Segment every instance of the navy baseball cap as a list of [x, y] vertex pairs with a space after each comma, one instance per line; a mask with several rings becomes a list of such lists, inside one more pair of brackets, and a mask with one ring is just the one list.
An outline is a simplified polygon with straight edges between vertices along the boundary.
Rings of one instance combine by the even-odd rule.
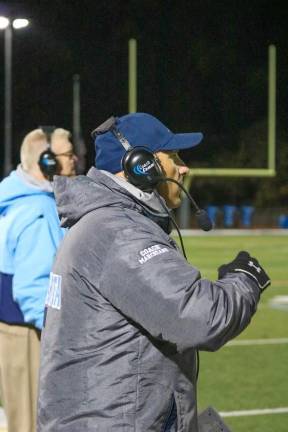
[[[199, 132], [195, 133], [185, 133], [175, 134], [156, 118], [149, 114], [145, 113], [133, 113], [117, 118], [116, 119], [115, 126], [128, 141], [132, 147], [142, 146], [148, 148], [151, 152], [164, 151], [177, 151], [190, 148], [199, 144], [203, 138], [203, 134]], [[95, 149], [96, 153], [95, 164], [96, 168], [108, 171], [114, 174], [122, 171], [121, 162], [122, 158], [125, 153], [125, 149], [119, 141], [110, 130], [100, 135], [97, 135], [95, 139]]]

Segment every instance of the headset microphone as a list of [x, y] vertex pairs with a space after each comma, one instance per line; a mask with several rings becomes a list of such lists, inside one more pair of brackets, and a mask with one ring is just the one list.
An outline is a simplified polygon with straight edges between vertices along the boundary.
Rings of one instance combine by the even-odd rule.
[[186, 195], [193, 206], [196, 212], [195, 215], [198, 225], [202, 230], [206, 231], [210, 231], [213, 227], [213, 225], [207, 213], [204, 209], [200, 209], [199, 207], [188, 191], [184, 188], [182, 184], [174, 179], [166, 177], [161, 177], [158, 182], [169, 182], [169, 181], [177, 184], [182, 190]]
[[199, 226], [203, 231], [209, 231], [213, 228], [213, 224], [206, 211], [202, 209], [199, 209], [196, 213], [195, 215]]

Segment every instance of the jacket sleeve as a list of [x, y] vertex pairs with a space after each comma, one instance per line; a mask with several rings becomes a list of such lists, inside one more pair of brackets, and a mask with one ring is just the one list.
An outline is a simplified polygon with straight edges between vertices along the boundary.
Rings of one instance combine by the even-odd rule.
[[118, 235], [110, 249], [102, 272], [100, 288], [103, 293], [121, 312], [139, 324], [154, 337], [176, 344], [179, 351], [194, 347], [203, 350], [217, 350], [230, 339], [236, 336], [247, 326], [256, 310], [260, 295], [257, 285], [243, 273], [235, 274], [230, 273], [224, 278], [214, 282], [202, 278], [198, 270], [187, 262], [180, 253], [169, 242], [155, 236], [151, 240], [151, 233], [137, 231], [128, 229]]
[[50, 232], [49, 226], [47, 221], [44, 216], [40, 216], [24, 228], [18, 238], [14, 258], [13, 297], [18, 304], [24, 316], [25, 322], [29, 323], [42, 330], [45, 299], [49, 280], [49, 275], [51, 270], [57, 247]]

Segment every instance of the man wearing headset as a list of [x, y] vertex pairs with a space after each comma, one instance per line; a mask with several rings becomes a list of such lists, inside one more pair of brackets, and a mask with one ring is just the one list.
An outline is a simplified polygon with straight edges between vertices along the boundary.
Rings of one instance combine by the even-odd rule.
[[[70, 139], [70, 132], [60, 128], [53, 130], [50, 138], [42, 129], [35, 129], [26, 135], [21, 146], [20, 155], [21, 165], [0, 183], [0, 397], [4, 407], [7, 419], [9, 432], [34, 432], [36, 425], [36, 409], [40, 348], [40, 333], [42, 329], [45, 298], [48, 286], [49, 275], [57, 248], [63, 236], [63, 231], [60, 226], [51, 183], [48, 179], [54, 174], [69, 176], [75, 175], [75, 157]], [[42, 159], [50, 162], [49, 166], [41, 163]]]
[[96, 168], [92, 167], [86, 176], [80, 176], [73, 179], [55, 178], [55, 196], [63, 227], [70, 227], [59, 250], [52, 270], [46, 302], [46, 316], [42, 336], [39, 398], [38, 405], [38, 432], [169, 432], [198, 432], [196, 394], [197, 368], [197, 350], [216, 350], [241, 332], [248, 324], [255, 311], [261, 292], [271, 282], [258, 261], [243, 251], [230, 263], [220, 267], [218, 280], [214, 282], [201, 278], [200, 272], [186, 261], [171, 236], [170, 209], [180, 206], [181, 183], [188, 169], [178, 157], [177, 152], [197, 145], [202, 139], [202, 133], [174, 134], [155, 117], [144, 113], [136, 113], [109, 120], [95, 130]]

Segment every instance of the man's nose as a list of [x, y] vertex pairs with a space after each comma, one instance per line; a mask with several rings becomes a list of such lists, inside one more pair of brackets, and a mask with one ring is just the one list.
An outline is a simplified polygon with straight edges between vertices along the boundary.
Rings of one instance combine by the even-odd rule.
[[189, 171], [189, 169], [186, 165], [183, 165], [179, 166], [179, 173], [183, 176], [187, 175]]

